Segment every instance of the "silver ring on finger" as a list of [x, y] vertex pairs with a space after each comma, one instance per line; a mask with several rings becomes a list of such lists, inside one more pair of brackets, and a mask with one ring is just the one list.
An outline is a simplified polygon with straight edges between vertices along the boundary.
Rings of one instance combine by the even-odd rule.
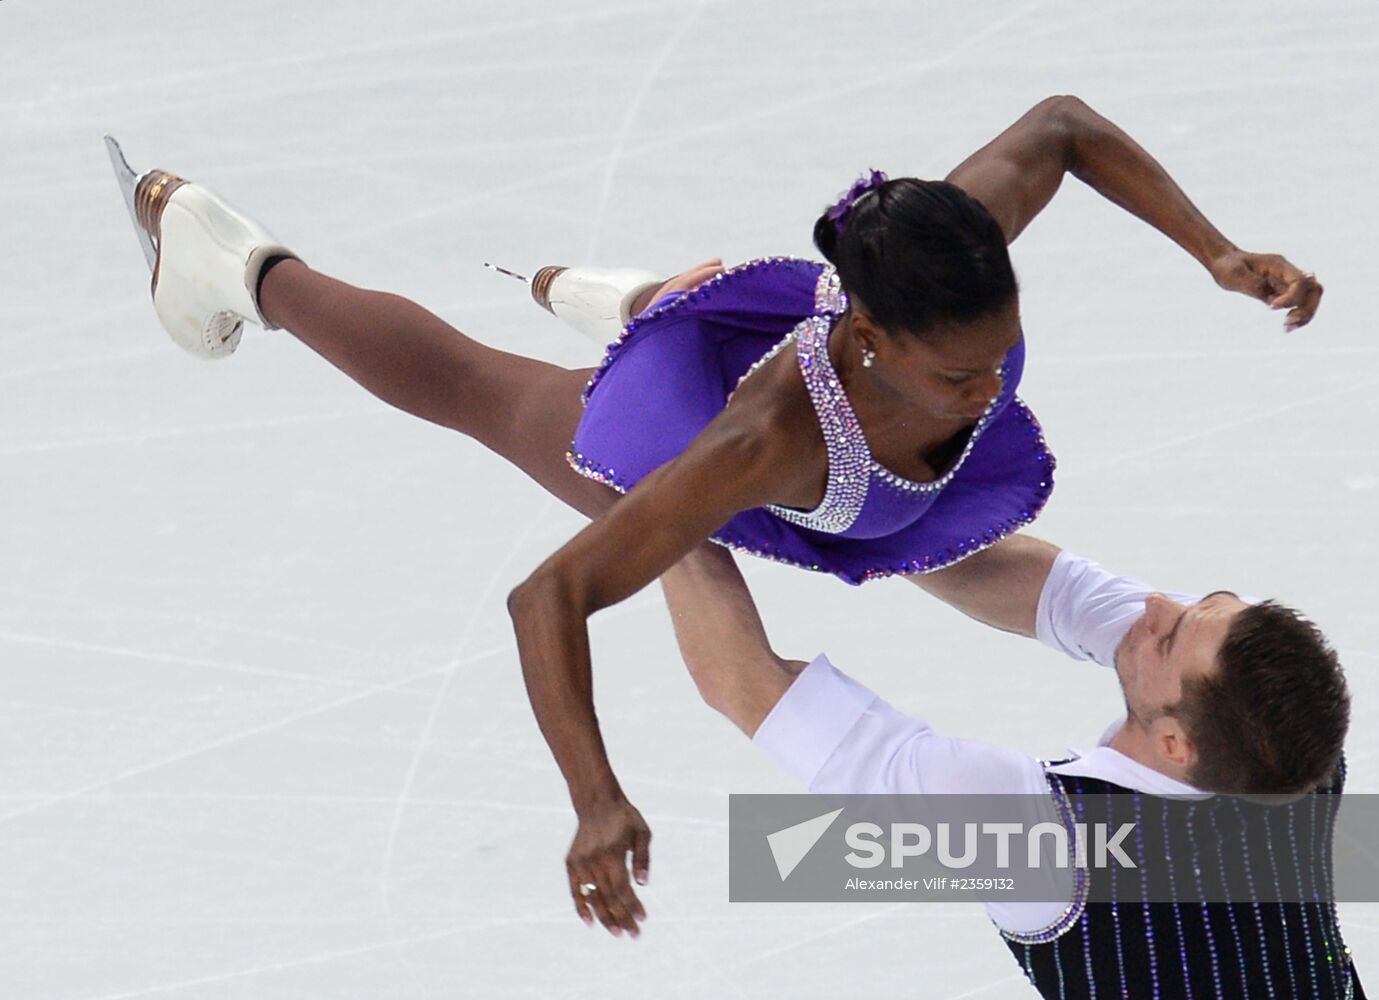
[[598, 886], [590, 882], [583, 882], [578, 885], [578, 891], [581, 896], [587, 898], [598, 890]]

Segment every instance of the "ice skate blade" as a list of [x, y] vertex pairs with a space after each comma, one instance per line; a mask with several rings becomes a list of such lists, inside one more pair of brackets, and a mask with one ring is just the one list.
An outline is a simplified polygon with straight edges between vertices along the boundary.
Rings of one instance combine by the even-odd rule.
[[151, 236], [140, 222], [136, 208], [136, 191], [140, 177], [130, 168], [118, 143], [112, 136], [107, 134], [104, 139], [115, 175], [135, 229], [136, 234], [150, 270], [154, 269], [156, 262], [156, 250]]
[[482, 263], [485, 268], [515, 279], [530, 285], [532, 279], [501, 266], [488, 262]]

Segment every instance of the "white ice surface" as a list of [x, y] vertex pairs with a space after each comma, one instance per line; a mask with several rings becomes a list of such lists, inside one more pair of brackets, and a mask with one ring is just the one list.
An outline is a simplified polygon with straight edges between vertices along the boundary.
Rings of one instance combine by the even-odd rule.
[[[600, 712], [616, 767], [657, 834], [645, 936], [634, 944], [583, 928], [567, 902], [562, 862], [573, 819], [524, 697], [503, 604], [507, 590], [581, 523], [483, 449], [380, 405], [287, 336], [251, 331], [231, 362], [200, 364], [169, 345], [147, 301], [147, 276], [99, 139], [116, 133], [138, 170], [158, 165], [207, 183], [261, 218], [319, 268], [418, 299], [478, 338], [573, 366], [594, 363], [599, 351], [530, 306], [521, 287], [478, 268], [484, 258], [521, 268], [591, 259], [673, 270], [706, 257], [805, 252], [816, 211], [866, 166], [935, 177], [1049, 93], [1078, 93], [1145, 143], [1229, 236], [1248, 248], [1286, 253], [1326, 282], [1326, 304], [1312, 328], [1290, 336], [1262, 305], [1223, 293], [1173, 245], [1071, 180], [1016, 248], [1031, 355], [1023, 390], [1059, 456], [1058, 489], [1036, 532], [1169, 588], [1241, 587], [1304, 607], [1342, 650], [1355, 693], [1351, 789], [1379, 792], [1379, 637], [1371, 569], [1379, 550], [1379, 352], [1373, 315], [1379, 103], [1379, 7], [1362, 2], [836, 4], [703, 0], [555, 4], [10, 0], [0, 5], [0, 899], [0, 997], [10, 1000], [162, 998], [723, 997], [1029, 997], [1014, 963], [975, 906], [730, 906], [726, 900], [726, 793], [790, 789], [784, 777], [694, 697], [654, 589], [595, 620]], [[1047, 755], [1093, 740], [1119, 703], [1112, 676], [968, 623], [900, 581], [849, 589], [835, 581], [744, 559], [779, 648], [806, 657], [826, 647], [836, 663], [945, 730]], [[1343, 909], [1362, 972], [1379, 977], [1379, 906]]]

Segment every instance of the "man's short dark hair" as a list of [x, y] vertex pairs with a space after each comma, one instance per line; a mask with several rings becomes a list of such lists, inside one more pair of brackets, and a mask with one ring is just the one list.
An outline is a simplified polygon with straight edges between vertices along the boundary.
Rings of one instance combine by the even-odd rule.
[[1197, 760], [1186, 775], [1190, 784], [1207, 791], [1231, 794], [1303, 793], [1329, 782], [1338, 765], [1349, 720], [1350, 698], [1338, 658], [1315, 625], [1295, 611], [1269, 600], [1242, 610], [1231, 625], [1217, 658], [1217, 670], [1209, 676], [1185, 678], [1181, 700], [1169, 712], [1179, 718], [1197, 750]]

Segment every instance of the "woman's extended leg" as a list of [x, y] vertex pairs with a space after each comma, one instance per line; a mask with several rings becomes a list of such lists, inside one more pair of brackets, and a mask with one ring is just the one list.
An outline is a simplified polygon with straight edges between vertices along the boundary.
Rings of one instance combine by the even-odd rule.
[[[235, 351], [244, 321], [283, 327], [382, 400], [405, 411], [466, 434], [508, 459], [557, 497], [591, 518], [603, 514], [617, 498], [615, 491], [575, 474], [563, 458], [583, 412], [579, 396], [590, 372], [566, 369], [480, 345], [416, 304], [393, 294], [360, 289], [310, 270], [260, 226], [207, 191], [160, 170], [135, 176], [113, 139], [106, 140], [148, 263], [154, 272], [154, 304], [164, 328], [181, 347], [201, 357], [224, 357]], [[686, 622], [676, 624], [690, 664], [699, 656], [710, 666], [714, 642], [704, 643], [712, 632], [687, 633], [695, 616], [692, 610]], [[637, 309], [661, 294], [693, 287], [722, 267], [716, 259], [677, 277], [641, 300]], [[735, 573], [730, 556], [705, 542], [703, 559]], [[705, 671], [692, 671], [711, 701], [717, 688]], [[680, 601], [672, 585], [667, 596], [673, 607]], [[765, 642], [759, 628], [748, 637]]]
[[153, 300], [160, 321], [176, 344], [203, 358], [224, 358], [235, 351], [245, 322], [285, 328], [383, 400], [419, 416], [466, 433], [509, 460], [566, 503], [593, 517], [606, 510], [616, 494], [568, 469], [563, 457], [581, 416], [579, 393], [585, 374], [483, 347], [415, 304], [398, 296], [359, 289], [311, 270], [262, 226], [206, 189], [160, 169], [135, 175], [114, 138], [106, 137], [112, 164], [153, 276]]
[[551, 493], [589, 517], [599, 516], [618, 496], [611, 489], [575, 474], [564, 458], [582, 412], [580, 393], [588, 377], [588, 370], [572, 370], [483, 346], [415, 303], [394, 294], [361, 289], [314, 271], [298, 260], [282, 260], [265, 275], [259, 290], [259, 306], [271, 322], [284, 328], [381, 400], [419, 417], [464, 433], [515, 464]]

